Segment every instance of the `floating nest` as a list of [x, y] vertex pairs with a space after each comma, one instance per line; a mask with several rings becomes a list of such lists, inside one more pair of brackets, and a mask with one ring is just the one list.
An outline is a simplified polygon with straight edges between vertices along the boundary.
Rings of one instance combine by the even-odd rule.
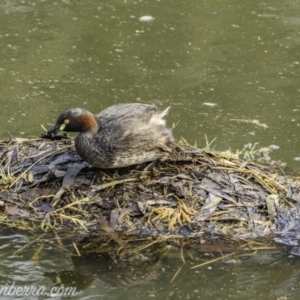
[[237, 239], [243, 239], [299, 230], [300, 218], [299, 208], [300, 194], [300, 184], [297, 180], [287, 177], [280, 167], [255, 162], [249, 159], [239, 159], [237, 155], [196, 149], [184, 142], [178, 142], [169, 160], [152, 165], [142, 165], [112, 170], [104, 170], [93, 168], [81, 160], [74, 149], [74, 140], [61, 135], [59, 140], [38, 139], [12, 139], [0, 142], [1, 167], [0, 172], [0, 208], [2, 222], [10, 222], [15, 217], [37, 221], [43, 230], [57, 230], [68, 227], [93, 236], [108, 236], [121, 246], [124, 242], [123, 237], [178, 237], [193, 238], [205, 235], [219, 235]]

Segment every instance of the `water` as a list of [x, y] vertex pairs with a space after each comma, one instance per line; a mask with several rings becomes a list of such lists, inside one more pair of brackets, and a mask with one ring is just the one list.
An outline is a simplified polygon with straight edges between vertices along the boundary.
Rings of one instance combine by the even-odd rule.
[[[258, 147], [273, 145], [280, 147], [271, 154], [274, 159], [280, 159], [297, 171], [300, 163], [294, 159], [300, 156], [298, 135], [299, 127], [299, 78], [300, 58], [299, 43], [300, 21], [299, 16], [300, 6], [297, 1], [274, 1], [270, 3], [261, 1], [214, 0], [202, 1], [105, 1], [27, 1], [1, 0], [0, 5], [0, 50], [1, 126], [0, 139], [12, 136], [24, 137], [39, 136], [42, 131], [41, 125], [49, 128], [60, 112], [69, 107], [82, 107], [96, 113], [110, 105], [121, 102], [138, 102], [153, 103], [162, 107], [172, 106], [167, 120], [170, 125], [177, 124], [173, 132], [177, 138], [183, 137], [189, 142], [204, 148], [207, 138], [209, 142], [216, 138], [214, 146], [217, 150], [240, 149], [247, 143], [259, 143]], [[143, 299], [154, 298], [176, 299], [180, 298], [231, 299], [276, 299], [290, 293], [289, 299], [294, 299], [299, 291], [298, 278], [299, 261], [297, 257], [290, 257], [289, 248], [241, 259], [240, 263], [229, 266], [218, 265], [197, 273], [185, 265], [173, 284], [169, 282], [181, 265], [180, 258], [167, 260], [159, 279], [135, 288], [112, 288], [97, 278], [80, 299], [121, 299], [125, 294], [128, 298], [138, 295]], [[52, 284], [43, 274], [47, 270], [57, 271], [70, 268], [71, 262], [67, 254], [54, 257], [50, 246], [43, 248], [44, 259], [37, 264], [32, 262], [32, 253], [13, 255], [16, 246], [28, 242], [37, 236], [26, 231], [12, 230], [3, 226], [0, 263], [5, 285], [14, 280], [37, 284], [46, 282], [48, 287]], [[271, 264], [264, 264], [266, 258], [277, 257]], [[66, 260], [62, 267], [62, 259]]]

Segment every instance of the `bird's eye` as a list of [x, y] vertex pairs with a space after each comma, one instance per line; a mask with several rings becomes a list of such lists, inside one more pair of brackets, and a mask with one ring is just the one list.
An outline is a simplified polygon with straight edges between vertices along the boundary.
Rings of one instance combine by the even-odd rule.
[[69, 123], [69, 119], [65, 119], [64, 122], [64, 124], [68, 124]]

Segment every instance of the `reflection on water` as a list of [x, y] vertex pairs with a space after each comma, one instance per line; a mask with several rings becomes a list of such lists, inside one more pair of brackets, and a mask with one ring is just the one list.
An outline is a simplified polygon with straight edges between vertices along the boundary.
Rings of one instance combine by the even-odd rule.
[[[40, 124], [47, 126], [54, 122], [58, 112], [73, 106], [83, 107], [96, 113], [113, 103], [142, 101], [164, 107], [170, 105], [169, 123], [178, 123], [174, 131], [177, 137], [183, 136], [192, 144], [195, 140], [201, 148], [205, 144], [204, 133], [211, 140], [216, 137], [215, 147], [220, 150], [243, 148], [244, 144], [258, 142], [260, 146], [276, 145], [280, 147], [272, 156], [287, 162], [291, 167], [298, 168], [299, 162], [292, 159], [299, 156], [299, 68], [300, 64], [299, 43], [299, 3], [292, 1], [273, 1], [269, 3], [257, 1], [174, 1], [124, 1], [102, 2], [94, 0], [80, 1], [6, 0], [0, 2], [0, 37], [1, 137], [39, 135], [42, 130]], [[257, 254], [237, 258], [237, 262], [233, 264], [216, 263], [198, 270], [189, 269], [198, 260], [204, 256], [195, 251], [184, 251], [186, 262], [174, 281], [169, 283], [182, 265], [181, 254], [174, 248], [161, 268], [159, 277], [134, 288], [112, 287], [98, 276], [81, 297], [116, 299], [138, 296], [142, 299], [152, 297], [171, 299], [186, 298], [214, 299], [227, 297], [234, 299], [273, 299], [288, 295], [294, 299], [299, 292], [299, 259], [280, 249], [264, 251]], [[51, 287], [52, 281], [44, 276], [44, 272], [57, 273], [64, 270], [72, 270], [73, 264], [68, 254], [53, 250], [50, 237], [42, 250], [40, 259], [31, 259], [43, 239], [15, 255], [16, 251], [36, 238], [28, 233], [2, 228], [0, 249], [1, 284], [9, 284], [14, 280], [20, 284], [45, 284]], [[151, 21], [139, 20], [144, 16], [152, 16]]]
[[[81, 274], [88, 278], [94, 279], [96, 276], [104, 282], [108, 283], [110, 287], [119, 288], [126, 287], [131, 288], [137, 286], [147, 285], [158, 278], [163, 267], [163, 262], [167, 254], [168, 250], [165, 242], [154, 241], [150, 239], [129, 239], [121, 244], [114, 242], [111, 238], [103, 237], [89, 239], [84, 239], [77, 244], [77, 248], [72, 255], [72, 262], [74, 266], [74, 270], [77, 274]], [[55, 275], [64, 278], [70, 282], [68, 276], [63, 272]], [[74, 284], [74, 281], [69, 284]], [[53, 275], [53, 273], [47, 275]]]
[[34, 8], [31, 6], [18, 5], [20, 4], [16, 2], [18, 1], [9, 0], [5, 0], [5, 4], [0, 4], [0, 9], [4, 11], [7, 14], [21, 12], [19, 13], [24, 13], [32, 11]]
[[[75, 287], [79, 294], [71, 299], [97, 299], [102, 296], [106, 299], [130, 299], [139, 297], [145, 299], [152, 297], [163, 299], [254, 299], [278, 299], [287, 296], [282, 299], [297, 299], [300, 291], [300, 263], [299, 258], [288, 254], [287, 249], [261, 241], [257, 243], [249, 243], [244, 250], [231, 243], [219, 240], [203, 246], [196, 241], [192, 245], [186, 241], [180, 242], [182, 249], [176, 247], [166, 240], [160, 244], [146, 239], [119, 246], [106, 238], [94, 242], [85, 239], [78, 243], [75, 250], [74, 245], [76, 238], [68, 233], [57, 235], [50, 234], [33, 235], [18, 233], [16, 229], [1, 228], [1, 271], [0, 279], [1, 287], [13, 285], [17, 287], [23, 286], [44, 287], [46, 291], [50, 291], [52, 287]], [[25, 299], [14, 295], [5, 295], [4, 299]], [[40, 297], [34, 295], [29, 299], [51, 299], [46, 296]]]

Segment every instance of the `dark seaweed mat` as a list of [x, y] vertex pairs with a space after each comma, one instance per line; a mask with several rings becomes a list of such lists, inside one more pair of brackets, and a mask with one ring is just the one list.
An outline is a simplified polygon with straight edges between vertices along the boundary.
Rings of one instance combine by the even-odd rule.
[[[145, 165], [115, 170], [102, 170], [93, 168], [81, 160], [74, 150], [73, 140], [23, 139], [11, 139], [0, 143], [1, 166], [0, 193], [0, 211], [12, 216], [40, 220], [44, 230], [68, 227], [76, 228], [97, 235], [108, 235], [118, 242], [118, 234], [133, 236], [166, 236], [196, 237], [204, 234], [225, 235], [240, 239], [278, 234], [299, 230], [299, 182], [287, 177], [275, 167], [239, 159], [229, 155], [200, 150], [181, 143], [176, 146], [169, 161], [157, 163], [150, 171], [144, 171]], [[267, 196], [273, 194], [278, 195], [278, 203], [274, 205], [276, 212], [275, 217], [269, 214], [266, 203]]]

